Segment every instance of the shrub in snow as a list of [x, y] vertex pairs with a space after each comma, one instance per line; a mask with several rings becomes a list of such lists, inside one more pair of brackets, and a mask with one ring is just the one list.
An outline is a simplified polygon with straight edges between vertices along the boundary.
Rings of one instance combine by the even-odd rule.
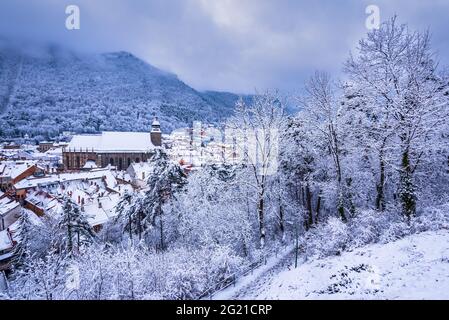
[[355, 218], [350, 221], [350, 230], [351, 242], [350, 247], [355, 248], [372, 243], [394, 241], [408, 234], [409, 234], [409, 227], [401, 215], [394, 211], [387, 211], [381, 212], [374, 210], [366, 210], [360, 212]]
[[388, 225], [388, 220], [390, 217], [390, 215], [384, 212], [380, 212], [373, 210], [366, 210], [360, 212], [350, 223], [351, 248], [356, 248], [370, 243], [377, 242], [380, 236], [383, 231]]
[[34, 299], [44, 299], [48, 300], [61, 299], [65, 298], [65, 287], [66, 279], [65, 272], [67, 265], [67, 260], [64, 255], [56, 254], [52, 252], [43, 258], [32, 258], [26, 265], [26, 269], [17, 270], [13, 277], [13, 281], [10, 282], [10, 292], [14, 299], [21, 299], [25, 300]]
[[233, 274], [239, 271], [245, 263], [243, 258], [239, 257], [232, 253], [231, 249], [228, 247], [217, 247], [212, 253], [209, 266], [210, 266], [212, 272], [210, 273], [213, 283], [218, 283], [223, 281], [230, 277]]
[[170, 275], [166, 285], [165, 291], [163, 295], [165, 299], [176, 300], [180, 300], [193, 299], [204, 291], [206, 287], [205, 278], [203, 274], [193, 265], [191, 265], [187, 268], [176, 268], [170, 272]]
[[194, 299], [210, 288], [218, 289], [227, 284], [227, 279], [232, 275], [240, 271], [244, 263], [244, 259], [236, 256], [230, 248], [226, 247], [216, 247], [208, 249], [196, 250], [189, 253], [179, 250], [174, 250], [177, 254], [170, 253], [172, 261], [168, 267], [168, 277], [163, 296], [167, 299]]
[[428, 207], [423, 210], [423, 212], [413, 219], [411, 225], [412, 230], [414, 233], [428, 231], [430, 230], [433, 231], [441, 229], [449, 229], [449, 203], [448, 203], [435, 207]]
[[350, 239], [348, 225], [340, 220], [339, 218], [334, 217], [330, 217], [325, 223], [316, 227], [310, 231], [302, 241], [306, 257], [313, 257], [320, 258], [332, 255], [339, 255], [347, 246]]
[[389, 224], [385, 230], [382, 233], [379, 240], [382, 243], [386, 243], [394, 241], [402, 238], [410, 234], [410, 227], [406, 221], [402, 220], [402, 221], [393, 222]]

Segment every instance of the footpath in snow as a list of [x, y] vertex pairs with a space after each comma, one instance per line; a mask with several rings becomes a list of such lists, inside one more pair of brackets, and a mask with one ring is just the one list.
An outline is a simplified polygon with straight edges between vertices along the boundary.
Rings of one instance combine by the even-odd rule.
[[281, 266], [285, 267], [286, 260], [290, 260], [293, 252], [294, 252], [294, 246], [289, 246], [283, 250], [275, 256], [268, 259], [266, 263], [257, 268], [253, 270], [253, 272], [241, 278], [236, 279], [236, 283], [222, 290], [217, 292], [211, 297], [206, 297], [202, 299], [206, 300], [211, 298], [214, 300], [226, 300], [239, 299], [239, 296], [246, 293], [249, 289], [251, 291], [252, 286], [264, 282], [263, 279], [270, 275], [273, 271]]
[[[251, 279], [260, 283], [256, 286], [252, 285], [255, 290], [245, 290], [245, 295], [239, 295], [239, 299], [449, 299], [449, 231], [441, 230], [413, 235], [397, 241], [385, 244], [375, 244], [344, 253], [340, 256], [326, 258], [303, 263], [296, 269], [284, 270], [271, 277]], [[234, 296], [230, 295], [223, 295], [215, 298], [226, 299]], [[246, 288], [251, 287], [246, 282]]]

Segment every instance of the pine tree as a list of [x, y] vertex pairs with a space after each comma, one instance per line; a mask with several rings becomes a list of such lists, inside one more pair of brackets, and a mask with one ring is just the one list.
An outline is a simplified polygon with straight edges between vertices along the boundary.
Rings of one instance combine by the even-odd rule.
[[62, 218], [59, 224], [60, 228], [64, 229], [66, 232], [66, 249], [69, 253], [73, 252], [74, 243], [75, 241], [78, 249], [78, 251], [82, 244], [88, 244], [92, 242], [95, 236], [94, 232], [88, 221], [86, 216], [74, 202], [69, 198], [64, 199], [63, 213]]
[[158, 149], [150, 160], [153, 166], [153, 172], [148, 176], [145, 192], [132, 194], [125, 193], [117, 207], [117, 221], [121, 221], [123, 227], [123, 231], [128, 233], [131, 241], [134, 234], [138, 236], [139, 241], [152, 230], [158, 230], [158, 244], [156, 247], [162, 250], [165, 248], [164, 233], [163, 206], [172, 196], [186, 184], [186, 177], [179, 165], [172, 163], [164, 151]]
[[123, 226], [123, 230], [128, 233], [130, 241], [132, 241], [133, 225], [135, 214], [136, 203], [137, 203], [135, 195], [130, 193], [126, 189], [126, 191], [119, 202], [116, 208], [117, 215], [116, 222], [120, 222]]
[[32, 224], [29, 218], [28, 211], [22, 210], [19, 217], [18, 222], [19, 226], [14, 236], [14, 237], [17, 242], [16, 246], [14, 247], [13, 256], [13, 264], [17, 267], [23, 264], [24, 260], [30, 255], [30, 249], [29, 247], [32, 236]]
[[180, 166], [170, 161], [167, 154], [162, 150], [156, 150], [155, 155], [150, 159], [154, 166], [154, 170], [147, 180], [147, 190], [144, 195], [143, 203], [145, 210], [145, 222], [153, 227], [159, 228], [159, 243], [158, 247], [163, 251], [165, 247], [164, 234], [163, 206], [169, 199], [173, 197], [175, 193], [184, 187], [187, 182], [185, 174]]

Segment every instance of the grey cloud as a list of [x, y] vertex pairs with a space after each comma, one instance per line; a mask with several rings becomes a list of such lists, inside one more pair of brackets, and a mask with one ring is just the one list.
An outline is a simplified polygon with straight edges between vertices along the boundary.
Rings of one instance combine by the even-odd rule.
[[[204, 0], [177, 0], [161, 1], [135, 0], [131, 1], [107, 0], [2, 0], [0, 4], [0, 34], [7, 37], [40, 42], [54, 42], [82, 51], [92, 51], [97, 52], [123, 50], [129, 51], [158, 67], [174, 72], [183, 80], [197, 89], [210, 89], [252, 93], [254, 89], [277, 88], [288, 91], [298, 89], [314, 69], [328, 70], [338, 76], [343, 62], [365, 32], [365, 7], [369, 4], [379, 4], [382, 20], [397, 13], [401, 21], [407, 22], [414, 28], [431, 28], [435, 46], [443, 63], [447, 64], [449, 47], [445, 33], [449, 26], [449, 2], [444, 0], [422, 1], [417, 0], [381, 1], [362, 1], [358, 0], [340, 1], [326, 0], [316, 1]], [[69, 4], [79, 5], [81, 12], [81, 31], [69, 31], [65, 29], [65, 7]]]

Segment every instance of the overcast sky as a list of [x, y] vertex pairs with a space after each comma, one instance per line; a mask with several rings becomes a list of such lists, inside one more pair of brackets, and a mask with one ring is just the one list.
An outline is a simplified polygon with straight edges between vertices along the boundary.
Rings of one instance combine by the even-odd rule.
[[[338, 76], [343, 62], [359, 40], [367, 31], [365, 25], [367, 5], [374, 4], [379, 6], [382, 21], [397, 13], [401, 22], [407, 22], [414, 29], [430, 29], [433, 35], [433, 44], [440, 57], [442, 64], [449, 64], [449, 0], [386, 0], [380, 1], [348, 0], [344, 1], [328, 0], [303, 1], [295, 0], [160, 0], [0, 0], [0, 35], [12, 39], [20, 39], [28, 41], [57, 43], [81, 51], [102, 52], [124, 50], [132, 53], [157, 67], [176, 73], [183, 81], [199, 90], [209, 89], [242, 93], [253, 93], [255, 89], [277, 88], [284, 91], [297, 91], [315, 69], [328, 71]], [[79, 5], [81, 29], [69, 31], [65, 27], [65, 7], [70, 4]]]

